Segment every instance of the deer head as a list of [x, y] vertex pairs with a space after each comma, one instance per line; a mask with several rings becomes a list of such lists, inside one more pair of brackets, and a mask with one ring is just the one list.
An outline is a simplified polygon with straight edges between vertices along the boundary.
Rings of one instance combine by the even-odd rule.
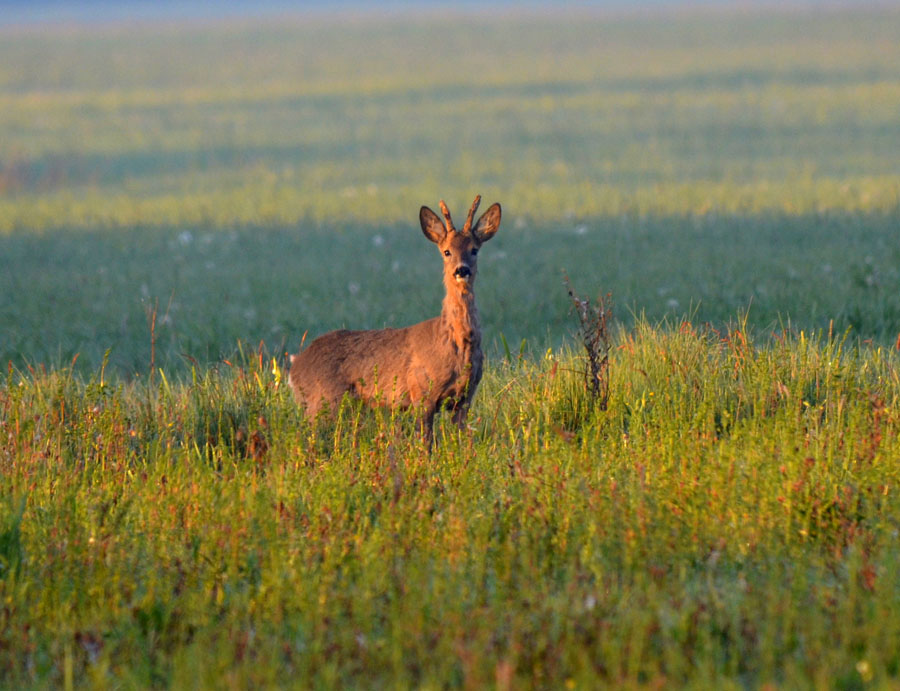
[[449, 211], [443, 200], [439, 201], [444, 221], [428, 207], [422, 206], [420, 210], [420, 223], [425, 236], [437, 245], [442, 254], [444, 263], [444, 280], [448, 291], [457, 290], [465, 294], [473, 289], [477, 270], [477, 254], [481, 245], [492, 237], [498, 229], [501, 218], [501, 208], [499, 203], [492, 204], [473, 226], [473, 219], [482, 198], [478, 195], [473, 202], [461, 232], [455, 228]]

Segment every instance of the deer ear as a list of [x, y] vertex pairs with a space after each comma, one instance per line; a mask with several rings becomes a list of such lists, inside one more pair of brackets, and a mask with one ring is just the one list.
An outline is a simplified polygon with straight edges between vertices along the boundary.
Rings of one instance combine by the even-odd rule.
[[443, 240], [446, 234], [446, 230], [442, 221], [430, 208], [422, 205], [419, 215], [421, 227], [424, 235], [431, 241], [438, 244]]
[[501, 207], [499, 203], [495, 203], [480, 217], [472, 232], [475, 237], [482, 243], [490, 239], [496, 232], [499, 227], [501, 219]]

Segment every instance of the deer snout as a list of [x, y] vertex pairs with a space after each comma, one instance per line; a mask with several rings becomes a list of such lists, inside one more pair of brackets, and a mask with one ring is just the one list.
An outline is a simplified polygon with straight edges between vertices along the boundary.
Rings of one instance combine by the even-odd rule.
[[467, 278], [471, 276], [471, 270], [469, 266], [465, 265], [461, 265], [456, 268], [454, 272], [454, 276], [460, 278]]

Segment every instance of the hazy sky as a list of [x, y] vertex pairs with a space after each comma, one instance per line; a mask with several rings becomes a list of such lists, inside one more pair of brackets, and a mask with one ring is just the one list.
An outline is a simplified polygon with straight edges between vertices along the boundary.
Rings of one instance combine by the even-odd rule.
[[610, 8], [618, 10], [645, 10], [657, 8], [753, 6], [764, 5], [772, 7], [794, 6], [799, 7], [882, 5], [896, 4], [900, 1], [865, 2], [865, 0], [841, 0], [824, 2], [813, 0], [762, 1], [744, 0], [554, 0], [541, 2], [504, 0], [459, 0], [452, 2], [445, 0], [309, 0], [302, 2], [289, 2], [282, 0], [119, 0], [0, 0], [0, 24], [14, 24], [38, 22], [81, 22], [156, 19], [275, 15], [294, 12], [314, 11], [318, 13], [334, 10], [384, 10], [442, 8], [464, 8], [468, 9], [525, 7], [530, 8]]

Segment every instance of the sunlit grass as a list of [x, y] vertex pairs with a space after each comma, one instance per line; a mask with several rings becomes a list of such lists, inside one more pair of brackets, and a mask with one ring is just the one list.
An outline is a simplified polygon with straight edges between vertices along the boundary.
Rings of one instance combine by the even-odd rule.
[[[9, 235], [25, 232], [40, 233], [49, 230], [119, 229], [136, 227], [179, 227], [231, 228], [245, 226], [297, 226], [300, 233], [306, 232], [304, 226], [340, 220], [365, 224], [375, 217], [382, 223], [409, 222], [410, 211], [434, 189], [434, 181], [403, 185], [358, 184], [337, 189], [315, 178], [321, 171], [295, 185], [284, 180], [300, 177], [293, 172], [281, 174], [259, 167], [256, 182], [232, 185], [197, 180], [197, 190], [186, 193], [165, 192], [143, 195], [125, 190], [110, 194], [91, 189], [76, 195], [69, 191], [0, 200], [0, 232]], [[804, 176], [779, 183], [766, 181], [743, 184], [699, 179], [691, 183], [665, 183], [624, 189], [584, 179], [552, 184], [538, 181], [539, 171], [526, 166], [520, 171], [531, 179], [508, 184], [482, 186], [487, 195], [503, 198], [505, 208], [517, 217], [545, 223], [558, 216], [695, 216], [751, 214], [807, 215], [834, 212], [897, 214], [900, 207], [900, 175], [830, 178]], [[375, 172], [369, 179], [383, 179]]]
[[576, 360], [565, 351], [491, 368], [473, 411], [471, 434], [460, 439], [449, 424], [438, 431], [440, 444], [429, 458], [403, 418], [348, 410], [337, 424], [313, 430], [302, 419], [266, 353], [173, 381], [156, 372], [156, 383], [127, 385], [58, 371], [48, 374], [11, 373], [2, 392], [4, 436], [0, 589], [4, 602], [3, 678], [14, 684], [60, 684], [69, 669], [75, 682], [216, 685], [226, 678], [251, 683], [454, 685], [491, 684], [505, 675], [524, 685], [712, 682], [725, 679], [805, 685], [830, 679], [893, 678], [897, 671], [897, 544], [898, 362], [895, 354], [832, 337], [787, 334], [772, 342], [736, 325], [722, 334], [684, 322], [661, 328], [642, 323], [616, 340], [608, 411], [590, 410]]

